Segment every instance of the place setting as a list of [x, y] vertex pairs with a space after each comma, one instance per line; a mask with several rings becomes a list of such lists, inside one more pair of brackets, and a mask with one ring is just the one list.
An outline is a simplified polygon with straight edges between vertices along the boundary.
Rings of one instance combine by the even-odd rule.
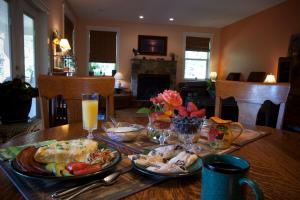
[[[98, 107], [99, 97], [98, 93], [82, 94], [82, 128], [88, 132], [87, 136], [76, 139], [58, 141], [54, 140], [45, 141], [35, 144], [22, 146], [8, 149], [15, 149], [15, 155], [10, 154], [9, 163], [7, 171], [11, 176], [14, 182], [19, 185], [28, 185], [28, 190], [23, 192], [27, 195], [38, 188], [40, 195], [45, 195], [53, 199], [72, 199], [78, 196], [89, 196], [93, 190], [99, 192], [105, 190], [103, 198], [120, 198], [144, 189], [167, 179], [178, 179], [197, 176], [202, 173], [207, 174], [211, 170], [217, 169], [225, 173], [231, 170], [232, 164], [210, 164], [205, 160], [214, 155], [228, 153], [222, 150], [230, 149], [232, 143], [245, 130], [241, 124], [224, 120], [214, 117], [208, 120], [205, 119], [205, 109], [198, 109], [196, 105], [190, 102], [183, 106], [181, 96], [176, 91], [166, 90], [150, 100], [153, 104], [149, 114], [149, 122], [147, 126], [120, 121], [110, 115], [110, 121], [102, 122], [101, 127], [107, 137], [105, 141], [101, 140], [103, 134], [94, 133], [98, 128]], [[203, 127], [209, 127], [207, 145], [201, 144], [201, 131]], [[142, 148], [137, 148], [133, 145], [140, 137], [144, 137], [144, 141], [152, 146], [146, 145]], [[236, 173], [244, 173], [250, 166], [243, 164], [244, 169], [240, 169], [240, 165], [235, 169]], [[225, 162], [234, 160], [233, 165], [238, 158], [228, 155]], [[232, 127], [238, 128], [238, 133], [234, 136]], [[8, 156], [9, 154], [2, 150], [0, 154]], [[247, 179], [246, 184], [254, 184]], [[147, 111], [146, 107], [138, 110]], [[44, 191], [41, 186], [49, 189]]]

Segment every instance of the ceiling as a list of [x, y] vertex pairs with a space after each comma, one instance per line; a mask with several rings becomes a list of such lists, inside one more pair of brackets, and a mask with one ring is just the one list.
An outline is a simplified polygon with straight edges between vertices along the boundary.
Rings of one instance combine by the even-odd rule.
[[[280, 3], [285, 0], [67, 0], [79, 18], [89, 18], [107, 20], [128, 21], [161, 24], [170, 24], [194, 26], [215, 27], [219, 28], [230, 24], [251, 15]], [[139, 19], [139, 15], [144, 15], [144, 20]], [[169, 21], [170, 17], [174, 18], [173, 22]]]

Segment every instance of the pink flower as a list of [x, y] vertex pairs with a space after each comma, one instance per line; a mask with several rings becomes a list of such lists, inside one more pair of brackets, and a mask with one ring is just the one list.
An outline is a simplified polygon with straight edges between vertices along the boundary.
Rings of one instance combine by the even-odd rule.
[[166, 103], [171, 105], [172, 106], [176, 108], [177, 107], [182, 105], [182, 99], [180, 95], [177, 91], [169, 90], [165, 90], [162, 95], [161, 95], [163, 99]]
[[159, 93], [157, 97], [150, 98], [150, 101], [155, 104], [161, 104], [165, 101], [164, 100], [161, 93]]

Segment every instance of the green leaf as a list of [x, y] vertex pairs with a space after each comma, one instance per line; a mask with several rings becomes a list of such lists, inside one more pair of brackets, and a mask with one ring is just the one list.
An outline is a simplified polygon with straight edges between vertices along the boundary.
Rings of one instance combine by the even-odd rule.
[[145, 107], [141, 107], [143, 108], [138, 109], [136, 113], [143, 114], [149, 114], [153, 111], [150, 109]]

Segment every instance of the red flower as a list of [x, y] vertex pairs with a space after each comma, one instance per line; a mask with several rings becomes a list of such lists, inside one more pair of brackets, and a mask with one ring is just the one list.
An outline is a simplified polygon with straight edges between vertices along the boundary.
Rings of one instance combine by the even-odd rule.
[[[161, 96], [165, 102], [173, 107], [178, 107], [182, 105], [182, 99], [180, 95], [177, 91], [169, 90], [165, 90]], [[159, 94], [158, 96], [160, 96]]]
[[155, 104], [161, 104], [165, 101], [164, 100], [161, 93], [159, 93], [157, 97], [150, 98], [150, 101]]

